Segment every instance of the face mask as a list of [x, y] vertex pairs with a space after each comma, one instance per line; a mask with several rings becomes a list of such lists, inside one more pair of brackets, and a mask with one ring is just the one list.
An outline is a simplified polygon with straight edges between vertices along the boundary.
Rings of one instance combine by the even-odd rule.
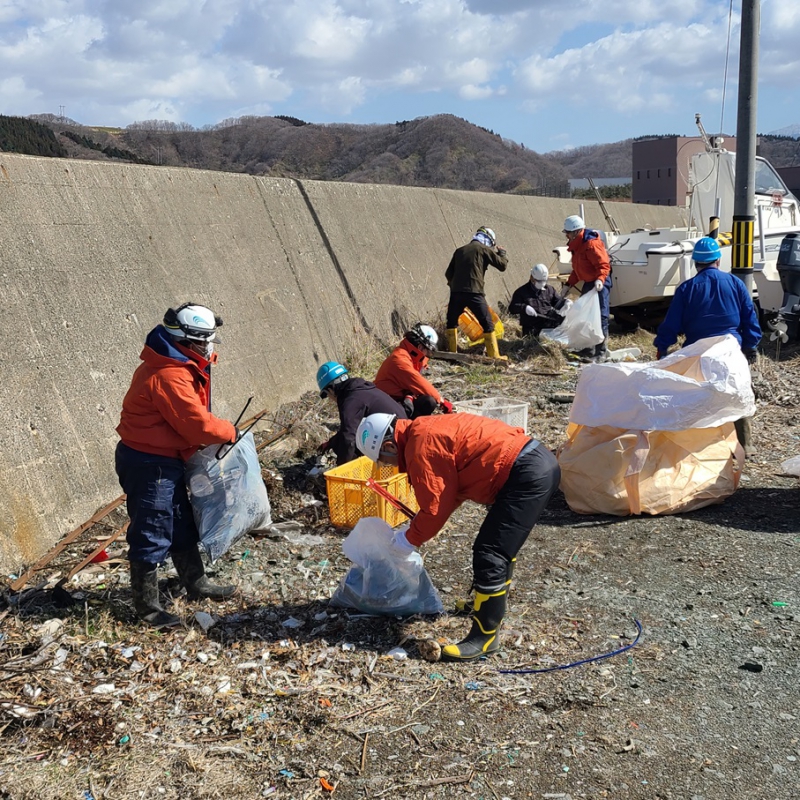
[[534, 284], [537, 289], [542, 290], [546, 286], [547, 282], [546, 280], [541, 281], [537, 280], [538, 281], [534, 281]]
[[192, 340], [189, 346], [193, 351], [205, 359], [210, 360], [214, 352], [214, 342]]

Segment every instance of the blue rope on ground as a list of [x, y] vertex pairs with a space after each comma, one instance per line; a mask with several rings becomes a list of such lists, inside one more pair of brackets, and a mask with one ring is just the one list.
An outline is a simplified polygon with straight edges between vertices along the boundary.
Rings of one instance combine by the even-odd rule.
[[545, 673], [554, 671], [565, 670], [585, 664], [602, 660], [616, 656], [632, 648], [638, 643], [642, 633], [642, 625], [636, 618], [634, 621], [638, 631], [634, 641], [627, 645], [611, 652], [565, 664], [551, 667], [536, 669], [508, 670], [496, 670], [501, 674], [528, 674]]

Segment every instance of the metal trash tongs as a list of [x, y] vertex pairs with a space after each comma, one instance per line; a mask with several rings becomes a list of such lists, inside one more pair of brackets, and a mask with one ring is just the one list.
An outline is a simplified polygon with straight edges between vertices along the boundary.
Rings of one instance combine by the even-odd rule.
[[374, 491], [411, 520], [417, 513], [412, 510], [398, 499], [381, 486], [372, 478], [368, 478], [365, 485]]
[[[235, 442], [231, 443], [226, 442], [220, 445], [215, 455], [216, 460], [221, 460], [227, 456], [243, 437], [247, 433], [268, 413], [266, 409], [254, 418], [252, 422], [244, 429], [240, 431], [240, 435]], [[239, 415], [233, 424], [236, 428], [244, 415], [254, 396], [250, 396]], [[219, 455], [226, 446], [229, 447], [223, 455]]]

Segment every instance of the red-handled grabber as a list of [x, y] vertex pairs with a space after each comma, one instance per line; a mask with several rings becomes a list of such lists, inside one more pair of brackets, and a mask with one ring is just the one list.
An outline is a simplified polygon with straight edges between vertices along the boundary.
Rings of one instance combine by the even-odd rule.
[[395, 508], [411, 519], [417, 514], [398, 499], [377, 483], [373, 478], [368, 478], [365, 485], [371, 489], [388, 502]]

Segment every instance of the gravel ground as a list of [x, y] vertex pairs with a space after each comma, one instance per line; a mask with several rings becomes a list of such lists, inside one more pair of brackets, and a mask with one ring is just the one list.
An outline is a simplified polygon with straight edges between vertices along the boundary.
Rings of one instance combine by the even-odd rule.
[[[427, 638], [455, 641], [467, 630], [467, 618], [449, 613], [439, 618], [379, 619], [348, 614], [325, 603], [349, 566], [341, 551], [342, 532], [330, 527], [319, 478], [307, 475], [315, 463], [314, 448], [334, 423], [330, 410], [310, 393], [275, 417], [272, 431], [293, 419], [291, 433], [261, 451], [275, 521], [297, 523], [264, 537], [242, 539], [211, 571], [242, 586], [243, 597], [225, 604], [188, 602], [165, 571], [184, 628], [159, 634], [140, 626], [132, 615], [124, 564], [114, 560], [88, 569], [67, 585], [75, 604], [47, 591], [60, 576], [56, 570], [39, 590], [6, 599], [0, 643], [0, 798], [313, 798], [559, 798], [787, 799], [800, 797], [800, 704], [798, 654], [800, 543], [797, 479], [778, 475], [780, 462], [800, 452], [798, 349], [785, 349], [778, 364], [771, 344], [753, 373], [760, 406], [753, 425], [757, 454], [747, 461], [740, 489], [722, 504], [679, 516], [628, 518], [574, 515], [558, 493], [520, 555], [500, 655], [468, 666], [422, 661], [415, 642]], [[511, 342], [509, 369], [432, 363], [432, 376], [451, 400], [496, 395], [530, 401], [529, 429], [553, 449], [562, 442], [577, 374], [561, 357]], [[469, 587], [471, 544], [484, 511], [466, 503], [426, 549], [426, 566], [449, 612]], [[582, 660], [633, 644], [639, 620], [643, 631], [638, 642], [618, 656], [543, 674], [503, 674], [501, 670], [541, 669]], [[612, 346], [637, 344], [650, 354], [649, 335], [615, 337]], [[217, 617], [207, 633], [194, 619], [199, 610]], [[408, 654], [402, 661], [387, 654], [399, 646]]]

